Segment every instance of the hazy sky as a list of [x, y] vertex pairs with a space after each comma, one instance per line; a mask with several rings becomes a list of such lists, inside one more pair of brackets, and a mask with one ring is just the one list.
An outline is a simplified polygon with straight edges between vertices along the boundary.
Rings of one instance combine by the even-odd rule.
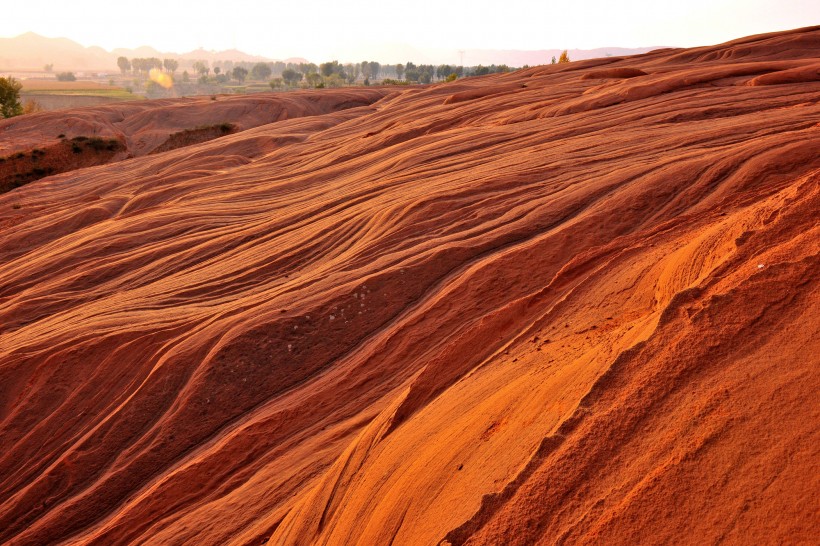
[[820, 24], [820, 0], [599, 0], [410, 0], [286, 0], [198, 0], [187, 2], [176, 0], [140, 0], [132, 3], [115, 0], [84, 0], [77, 2], [61, 0], [6, 0], [0, 19], [0, 37], [11, 37], [30, 31], [50, 37], [68, 37], [86, 46], [98, 45], [108, 49], [150, 45], [164, 52], [182, 53], [201, 47], [211, 50], [235, 49], [272, 58], [303, 57], [316, 61], [335, 58], [352, 59], [375, 59], [385, 62], [398, 62], [392, 56], [396, 45], [402, 44], [421, 49], [527, 49], [572, 48], [709, 45], [752, 34]]

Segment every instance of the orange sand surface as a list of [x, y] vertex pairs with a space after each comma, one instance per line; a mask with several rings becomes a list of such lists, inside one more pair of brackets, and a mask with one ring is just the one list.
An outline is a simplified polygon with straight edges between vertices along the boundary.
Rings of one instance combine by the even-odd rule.
[[[286, 94], [148, 101], [25, 116], [0, 122], [0, 155], [79, 134], [120, 139], [131, 157], [43, 178], [0, 196], [0, 544], [262, 544], [395, 545], [816, 543], [820, 538], [820, 93], [820, 26], [704, 47], [560, 64], [424, 87], [302, 91]], [[238, 131], [211, 141], [153, 154], [173, 133], [227, 121]]]

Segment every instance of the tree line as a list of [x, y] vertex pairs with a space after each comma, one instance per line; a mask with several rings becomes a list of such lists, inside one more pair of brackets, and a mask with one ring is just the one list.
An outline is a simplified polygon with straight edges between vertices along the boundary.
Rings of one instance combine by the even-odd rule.
[[385, 80], [389, 83], [419, 83], [424, 84], [442, 80], [512, 71], [507, 65], [496, 65], [467, 67], [447, 64], [437, 65], [416, 64], [412, 62], [384, 65], [375, 61], [363, 61], [359, 63], [341, 63], [335, 60], [319, 64], [303, 62], [299, 63], [277, 61], [271, 62], [248, 62], [193, 60], [181, 61], [176, 59], [142, 58], [129, 59], [121, 55], [116, 63], [123, 74], [131, 73], [137, 76], [145, 75], [153, 69], [162, 70], [174, 76], [181, 66], [185, 69], [182, 75], [182, 81], [188, 83], [195, 77], [200, 84], [226, 84], [232, 81], [243, 83], [247, 80], [269, 82], [272, 88], [304, 86], [311, 87], [335, 87], [358, 84], [368, 85], [372, 83]]

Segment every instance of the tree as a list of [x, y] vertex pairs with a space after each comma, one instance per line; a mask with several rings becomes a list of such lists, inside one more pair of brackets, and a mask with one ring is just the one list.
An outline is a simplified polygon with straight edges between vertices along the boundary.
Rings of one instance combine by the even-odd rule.
[[179, 64], [177, 60], [173, 59], [167, 59], [167, 58], [163, 60], [163, 65], [166, 71], [173, 73], [178, 69]]
[[328, 87], [335, 88], [342, 87], [345, 82], [345, 77], [344, 73], [341, 74], [335, 73], [329, 77], [324, 79], [324, 84]]
[[306, 79], [308, 84], [312, 87], [319, 87], [322, 83], [322, 77], [319, 73], [315, 72], [307, 73]]
[[44, 71], [48, 73], [51, 73], [53, 70], [54, 65], [53, 64], [48, 64], [44, 65]]
[[159, 59], [155, 57], [150, 58], [135, 58], [131, 60], [131, 66], [135, 74], [139, 74], [145, 72], [149, 72], [153, 68], [161, 70], [163, 66], [163, 62]]
[[314, 63], [299, 63], [298, 68], [296, 65], [292, 66], [289, 66], [289, 68], [296, 68], [300, 72], [307, 75], [307, 74], [316, 73], [319, 71], [318, 66]]
[[560, 55], [559, 60], [558, 58], [558, 63], [569, 63], [570, 59], [568, 55], [568, 51], [564, 50]]
[[400, 64], [396, 64], [396, 71], [397, 77], [400, 81], [401, 80], [403, 79], [404, 71], [404, 65]]
[[23, 107], [23, 114], [28, 114], [35, 113], [43, 111], [42, 106], [38, 102], [33, 99], [29, 99], [24, 102]]
[[282, 78], [285, 84], [289, 86], [293, 86], [297, 85], [299, 81], [301, 81], [303, 77], [302, 73], [290, 68], [286, 68], [282, 73]]
[[217, 66], [213, 68], [214, 72], [217, 76], [220, 74], [221, 70], [222, 69], [218, 66]]
[[19, 100], [19, 94], [22, 84], [10, 76], [8, 78], [0, 77], [0, 113], [2, 117], [7, 118], [23, 114], [23, 107]]
[[436, 68], [436, 72], [435, 74], [437, 79], [441, 79], [449, 76], [453, 71], [452, 67], [448, 65], [440, 65]]
[[327, 62], [320, 64], [319, 68], [321, 73], [325, 77], [329, 77], [335, 73], [340, 73], [343, 71], [343, 67], [339, 63], [339, 62], [335, 60], [331, 62]]
[[195, 72], [201, 75], [206, 75], [210, 72], [210, 68], [208, 66], [207, 61], [195, 61], [193, 64], [193, 68]]
[[358, 77], [360, 73], [360, 66], [357, 62], [356, 64], [348, 64], [344, 65], [345, 77], [348, 84], [352, 84]]
[[131, 62], [125, 56], [120, 56], [117, 60], [117, 64], [122, 74], [124, 74], [131, 70]]
[[251, 70], [251, 78], [255, 80], [266, 80], [271, 76], [272, 72], [270, 66], [266, 63], [259, 62], [254, 65]]
[[244, 81], [247, 76], [248, 72], [244, 67], [238, 66], [233, 68], [232, 73], [233, 78], [240, 82], [244, 82]]
[[551, 63], [549, 64], [556, 64], [557, 62], [556, 57], [554, 56], [552, 56]]
[[62, 73], [58, 73], [56, 77], [58, 81], [65, 82], [77, 81], [76, 80], [76, 78], [73, 72], [60, 72]]

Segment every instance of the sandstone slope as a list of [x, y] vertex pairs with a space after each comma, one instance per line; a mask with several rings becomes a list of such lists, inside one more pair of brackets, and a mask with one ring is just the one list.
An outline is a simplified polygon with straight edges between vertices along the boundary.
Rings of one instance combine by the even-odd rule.
[[[12, 544], [293, 544], [812, 543], [818, 539], [820, 376], [820, 27], [746, 38], [717, 46], [548, 66], [429, 87], [304, 93], [337, 107], [246, 126], [242, 107], [219, 115], [244, 130], [205, 143], [48, 177], [0, 196], [0, 542]], [[76, 115], [91, 126], [116, 127], [109, 107]], [[35, 131], [5, 124], [0, 149]], [[212, 123], [193, 109], [183, 125]]]

